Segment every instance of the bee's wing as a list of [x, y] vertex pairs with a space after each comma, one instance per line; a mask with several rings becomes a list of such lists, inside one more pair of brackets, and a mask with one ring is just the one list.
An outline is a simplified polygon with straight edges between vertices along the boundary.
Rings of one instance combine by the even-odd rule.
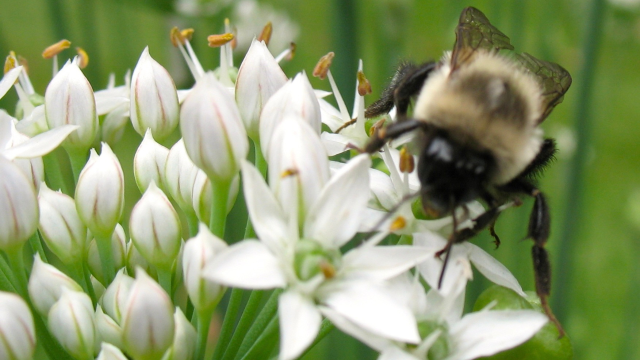
[[572, 83], [572, 79], [568, 71], [563, 68], [558, 64], [538, 59], [527, 53], [515, 54], [516, 61], [532, 74], [540, 83], [542, 90], [542, 108], [543, 112], [537, 123], [540, 123], [546, 119], [555, 106], [562, 102], [564, 95], [567, 91]]
[[451, 57], [451, 66], [452, 72], [472, 59], [478, 50], [483, 50], [491, 52], [497, 52], [502, 49], [513, 50], [513, 48], [508, 37], [492, 25], [485, 15], [477, 9], [472, 7], [467, 7], [462, 11], [456, 31], [456, 38]]

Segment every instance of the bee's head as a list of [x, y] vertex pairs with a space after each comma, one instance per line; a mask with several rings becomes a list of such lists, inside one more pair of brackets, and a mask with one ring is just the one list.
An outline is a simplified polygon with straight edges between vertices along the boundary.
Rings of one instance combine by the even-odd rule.
[[445, 132], [441, 130], [429, 137], [425, 142], [419, 157], [418, 170], [418, 176], [421, 183], [422, 201], [425, 210], [430, 216], [439, 217], [449, 214], [457, 207], [481, 196], [494, 166], [493, 156], [489, 153], [480, 151], [455, 141]]

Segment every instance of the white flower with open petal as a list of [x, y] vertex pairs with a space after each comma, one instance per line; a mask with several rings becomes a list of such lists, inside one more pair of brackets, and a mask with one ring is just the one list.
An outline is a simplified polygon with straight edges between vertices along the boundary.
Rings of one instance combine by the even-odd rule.
[[210, 280], [230, 286], [254, 289], [285, 288], [279, 299], [281, 339], [280, 359], [293, 359], [300, 355], [311, 343], [319, 331], [322, 315], [326, 309], [362, 328], [385, 338], [410, 343], [419, 341], [415, 320], [409, 308], [394, 300], [392, 295], [381, 285], [384, 280], [406, 271], [430, 255], [409, 246], [377, 247], [369, 243], [358, 247], [342, 255], [339, 249], [356, 234], [368, 197], [368, 169], [371, 161], [367, 155], [360, 155], [349, 162], [328, 181], [311, 207], [301, 227], [291, 225], [282, 207], [256, 169], [248, 163], [243, 163], [243, 175], [246, 201], [253, 224], [260, 240], [246, 240], [232, 246], [209, 264], [202, 273]]

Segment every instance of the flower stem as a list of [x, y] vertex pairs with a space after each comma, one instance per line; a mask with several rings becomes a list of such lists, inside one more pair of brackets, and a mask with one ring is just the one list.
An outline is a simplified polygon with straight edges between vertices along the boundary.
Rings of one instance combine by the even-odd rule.
[[90, 279], [86, 278], [83, 270], [85, 261], [79, 261], [69, 265], [70, 276], [83, 288], [84, 292], [88, 294], [90, 297], [94, 306], [97, 304], [97, 301], [93, 287], [90, 281]]
[[198, 231], [199, 220], [197, 216], [194, 213], [184, 212], [188, 224], [189, 234], [190, 237], [194, 237], [197, 235]]
[[221, 330], [212, 359], [217, 360], [221, 359], [226, 349], [232, 334], [233, 327], [238, 314], [242, 298], [242, 289], [234, 288], [231, 292], [229, 303], [226, 311]]
[[173, 298], [173, 294], [171, 285], [172, 281], [172, 274], [171, 270], [163, 269], [165, 268], [156, 267], [156, 269], [158, 276], [158, 281], [161, 286], [167, 293], [172, 300]]
[[196, 355], [195, 359], [203, 359], [206, 353], [207, 341], [212, 317], [213, 313], [213, 308], [210, 310], [198, 311], [197, 322], [197, 334]]
[[242, 360], [257, 359], [266, 359], [272, 351], [273, 347], [278, 343], [277, 339], [279, 335], [279, 323], [278, 318], [274, 316], [270, 320], [264, 330], [259, 337], [251, 347], [247, 353], [241, 358]]
[[46, 178], [48, 187], [54, 190], [60, 190], [66, 194], [71, 195], [68, 185], [61, 169], [60, 159], [57, 152], [53, 152], [43, 157], [43, 162], [45, 169]]
[[46, 255], [46, 254], [42, 245], [41, 238], [39, 234], [39, 230], [30, 237], [29, 242], [30, 246], [31, 246], [34, 253], [37, 252], [42, 260], [45, 262], [48, 262]]
[[113, 252], [111, 244], [111, 240], [112, 234], [108, 234], [106, 237], [104, 234], [94, 234], [98, 248], [105, 284], [105, 288], [111, 283], [115, 276], [114, 261]]
[[324, 319], [321, 324], [321, 327], [317, 336], [313, 343], [298, 357], [301, 358], [305, 355], [316, 345], [327, 335], [336, 327], [327, 319]]
[[212, 177], [210, 177], [213, 190], [213, 197], [211, 215], [209, 226], [212, 233], [222, 239], [224, 239], [225, 228], [227, 212], [227, 204], [231, 181], [226, 180], [222, 181], [217, 181]]
[[18, 292], [23, 298], [28, 299], [28, 295], [27, 286], [28, 281], [25, 266], [24, 268], [23, 247], [24, 246], [20, 245], [6, 250], [6, 251], [11, 269], [15, 278], [14, 286]]
[[255, 156], [254, 161], [256, 167], [265, 179], [266, 179], [268, 165], [261, 150], [261, 147], [259, 142], [258, 141], [254, 141]]
[[3, 256], [0, 256], [0, 289], [12, 292], [17, 293], [17, 290], [14, 284], [16, 282], [12, 272], [8, 264]]
[[243, 311], [242, 315], [224, 354], [222, 358], [224, 360], [230, 360], [234, 358], [251, 324], [258, 313], [258, 309], [264, 293], [263, 291], [252, 291], [248, 301]]
[[247, 332], [237, 352], [236, 358], [243, 357], [251, 349], [253, 345], [269, 325], [270, 321], [276, 317], [278, 301], [279, 296], [282, 291], [280, 289], [276, 289], [271, 294], [264, 306]]
[[88, 262], [86, 260], [81, 263], [82, 268], [81, 268], [84, 280], [84, 281], [87, 285], [87, 287], [88, 293], [94, 304], [94, 307], [97, 303], [97, 299], [94, 288], [93, 289], [93, 284], [91, 280], [90, 273], [88, 266]]
[[72, 169], [74, 177], [74, 183], [77, 183], [80, 173], [84, 167], [86, 163], [87, 159], [87, 153], [86, 149], [82, 149], [68, 148], [67, 151]]

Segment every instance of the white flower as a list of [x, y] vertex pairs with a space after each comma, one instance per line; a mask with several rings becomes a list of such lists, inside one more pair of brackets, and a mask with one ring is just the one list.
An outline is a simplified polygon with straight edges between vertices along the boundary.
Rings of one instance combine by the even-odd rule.
[[169, 269], [177, 257], [180, 248], [181, 232], [180, 220], [177, 213], [164, 193], [152, 181], [141, 198], [132, 210], [130, 220], [130, 235], [136, 247], [148, 262], [159, 268]]
[[235, 95], [241, 117], [247, 132], [250, 137], [256, 141], [259, 137], [259, 119], [262, 110], [269, 98], [281, 87], [285, 84], [288, 79], [268, 49], [264, 42], [260, 41], [254, 39], [239, 69], [236, 82]]
[[325, 309], [330, 309], [362, 327], [385, 337], [404, 342], [416, 342], [418, 338], [417, 328], [411, 311], [392, 299], [392, 295], [386, 292], [379, 283], [385, 279], [406, 271], [428, 255], [411, 247], [387, 247], [361, 246], [341, 256], [339, 248], [355, 235], [368, 197], [368, 170], [370, 163], [368, 156], [362, 155], [351, 161], [326, 184], [311, 207], [300, 234], [298, 228], [290, 227], [281, 207], [255, 168], [247, 164], [243, 166], [245, 194], [252, 222], [261, 241], [247, 240], [232, 246], [211, 262], [204, 270], [204, 277], [231, 286], [259, 289], [282, 287], [286, 289], [279, 299], [281, 338], [280, 359], [296, 358], [313, 341], [319, 329], [321, 317]]
[[194, 183], [198, 174], [202, 172], [191, 160], [186, 151], [184, 139], [180, 139], [172, 146], [167, 157], [164, 171], [165, 187], [169, 194], [182, 210], [188, 214], [194, 214], [193, 201], [193, 191]]
[[152, 279], [142, 270], [138, 268], [136, 272], [136, 279], [131, 287], [121, 322], [123, 333], [123, 340], [126, 350], [134, 359], [160, 359], [172, 343], [175, 331], [175, 325], [173, 313], [173, 307], [167, 293]]
[[175, 333], [172, 345], [162, 358], [162, 360], [189, 360], [193, 359], [195, 355], [197, 334], [195, 329], [178, 306], [176, 308], [174, 315], [175, 329]]
[[130, 116], [134, 129], [142, 136], [149, 128], [156, 139], [163, 140], [177, 127], [179, 118], [179, 104], [175, 85], [167, 70], [152, 58], [149, 53], [148, 46], [143, 51], [134, 70], [131, 81], [131, 105]]
[[32, 359], [36, 343], [35, 330], [33, 318], [25, 301], [15, 294], [6, 292], [0, 292], [0, 358], [4, 359], [27, 360]]
[[48, 86], [45, 93], [45, 110], [47, 122], [50, 129], [65, 125], [79, 125], [77, 131], [69, 135], [63, 146], [79, 149], [88, 149], [94, 141], [99, 126], [93, 89], [79, 67], [73, 62], [67, 62], [51, 81]]
[[230, 181], [239, 172], [240, 160], [245, 158], [249, 149], [248, 139], [237, 107], [227, 89], [220, 84], [212, 73], [208, 73], [200, 79], [194, 88], [184, 101], [180, 112], [181, 126], [185, 146], [191, 160], [213, 180]]
[[18, 167], [4, 157], [0, 155], [0, 215], [0, 249], [5, 251], [20, 248], [37, 229], [39, 216], [39, 209], [35, 190], [30, 181]]
[[96, 330], [101, 340], [101, 341], [109, 343], [121, 348], [123, 347], [122, 340], [122, 329], [115, 320], [108, 315], [104, 313], [101, 306], [97, 305], [95, 316]]
[[64, 288], [61, 297], [51, 308], [48, 314], [48, 326], [51, 333], [58, 340], [65, 350], [77, 359], [93, 359], [94, 355], [94, 347], [96, 344], [96, 332], [95, 327], [94, 312], [91, 301], [88, 295], [83, 292], [73, 291]]
[[93, 148], [89, 159], [79, 176], [75, 192], [75, 198], [77, 210], [81, 218], [94, 235], [99, 234], [111, 235], [122, 214], [124, 206], [124, 175], [120, 163], [108, 144], [102, 142], [102, 152], [99, 157]]
[[102, 308], [107, 315], [121, 325], [129, 296], [129, 293], [134, 282], [134, 279], [124, 273], [124, 269], [121, 269], [116, 275], [113, 281], [109, 285], [106, 290], [100, 301]]
[[145, 192], [151, 181], [154, 181], [161, 189], [165, 189], [164, 180], [165, 167], [169, 153], [169, 149], [157, 143], [153, 137], [150, 129], [147, 129], [143, 139], [135, 154], [133, 163], [134, 174], [138, 187], [141, 192]]
[[128, 359], [122, 352], [119, 348], [106, 342], [102, 342], [101, 346], [101, 350], [96, 360], [126, 360]]
[[41, 259], [37, 253], [34, 258], [34, 262], [28, 284], [28, 292], [34, 306], [41, 315], [47, 315], [52, 305], [57, 302], [65, 288], [74, 291], [82, 292], [82, 289], [76, 282], [53, 266], [45, 263]]

